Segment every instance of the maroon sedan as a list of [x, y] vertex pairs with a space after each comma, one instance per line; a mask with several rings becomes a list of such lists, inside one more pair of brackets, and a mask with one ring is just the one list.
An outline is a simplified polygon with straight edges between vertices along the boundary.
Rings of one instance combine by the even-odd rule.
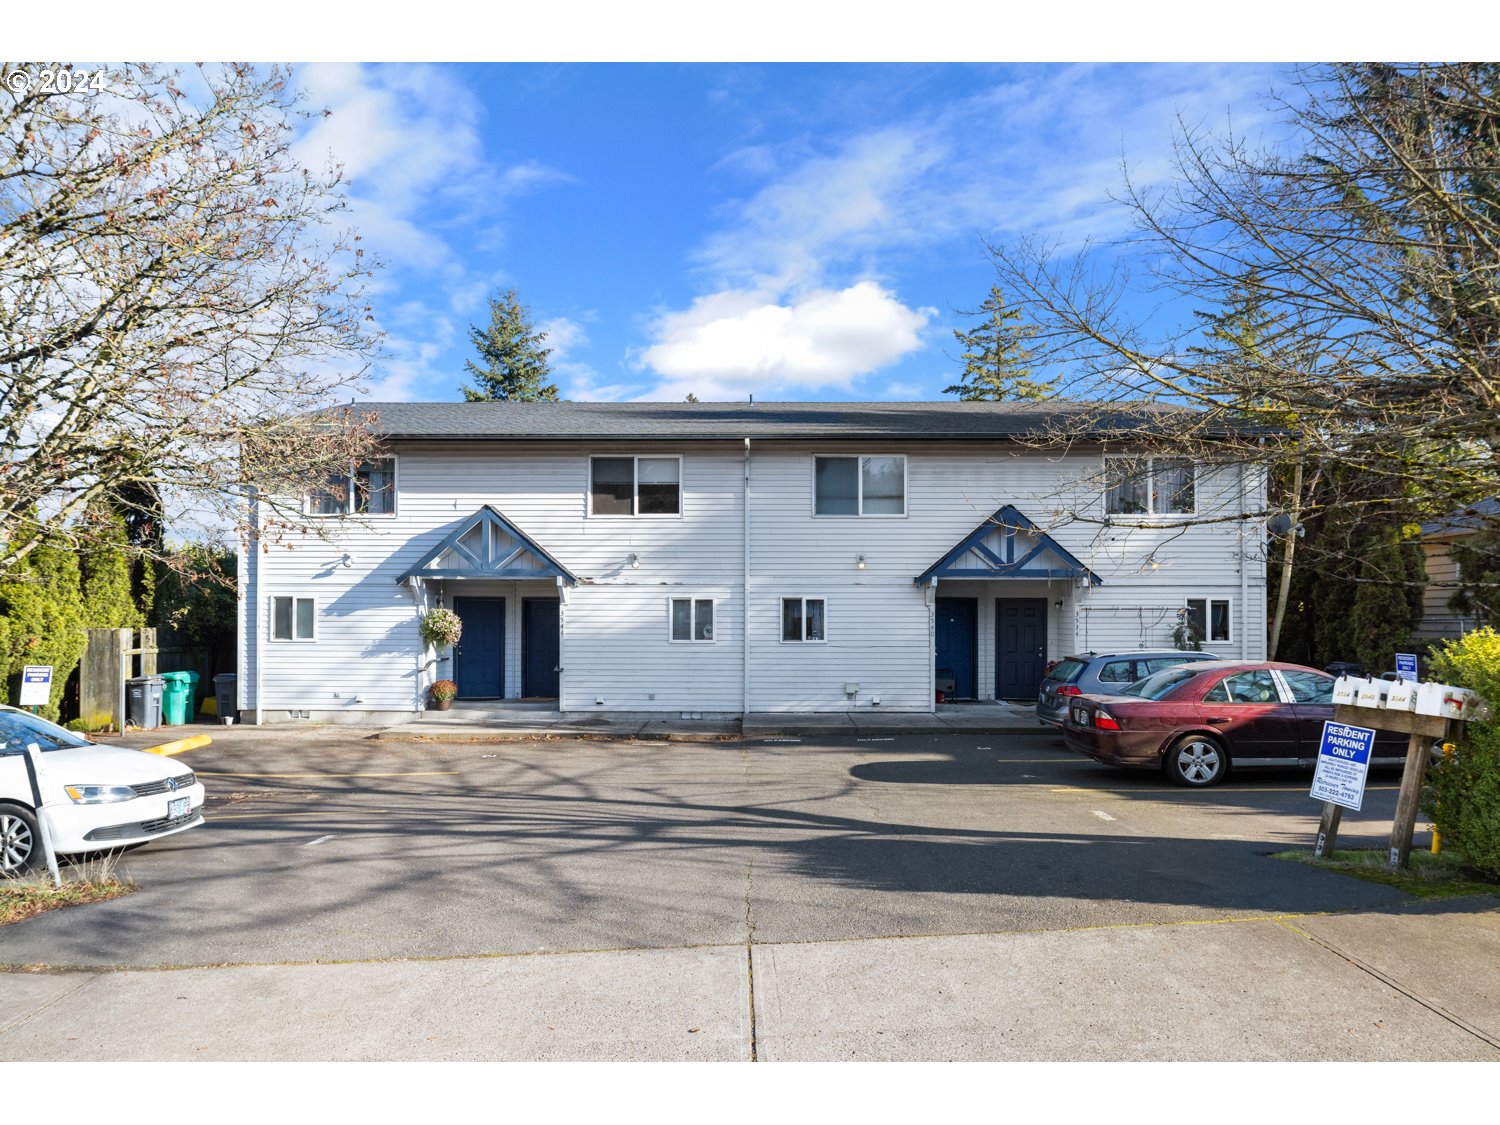
[[[1123, 688], [1119, 695], [1083, 695], [1073, 698], [1063, 725], [1066, 746], [1108, 764], [1165, 770], [1175, 783], [1196, 787], [1212, 786], [1224, 778], [1232, 766], [1314, 764], [1324, 722], [1333, 718], [1332, 690], [1334, 677], [1299, 665], [1267, 662], [1211, 661], [1173, 667]], [[1376, 741], [1376, 760], [1401, 761], [1405, 755], [1406, 735], [1379, 732]]]

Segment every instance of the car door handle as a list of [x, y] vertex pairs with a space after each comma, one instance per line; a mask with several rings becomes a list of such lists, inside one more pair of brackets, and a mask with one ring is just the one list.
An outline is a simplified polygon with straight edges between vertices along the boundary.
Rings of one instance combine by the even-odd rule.
[[1205, 720], [1208, 724], [1217, 725], [1222, 725], [1230, 722], [1229, 717], [1209, 717]]

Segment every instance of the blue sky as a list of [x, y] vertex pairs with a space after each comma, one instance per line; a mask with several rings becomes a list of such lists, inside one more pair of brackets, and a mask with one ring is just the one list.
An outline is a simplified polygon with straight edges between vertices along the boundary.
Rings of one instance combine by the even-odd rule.
[[984, 298], [992, 278], [979, 241], [1038, 234], [1071, 244], [1125, 234], [1125, 213], [1107, 197], [1120, 186], [1122, 155], [1139, 181], [1156, 184], [1169, 176], [1175, 122], [1255, 132], [1271, 126], [1265, 95], [1291, 74], [1287, 65], [1225, 64], [1094, 65], [796, 64], [317, 64], [294, 70], [313, 107], [331, 109], [302, 135], [298, 155], [314, 164], [335, 157], [350, 175], [354, 221], [387, 267], [377, 278], [376, 309], [388, 353], [368, 379], [371, 398], [442, 400], [460, 398], [469, 323], [487, 319], [486, 296], [513, 285], [555, 347], [554, 373], [565, 397], [577, 399], [744, 399], [936, 399], [958, 373], [952, 329]]

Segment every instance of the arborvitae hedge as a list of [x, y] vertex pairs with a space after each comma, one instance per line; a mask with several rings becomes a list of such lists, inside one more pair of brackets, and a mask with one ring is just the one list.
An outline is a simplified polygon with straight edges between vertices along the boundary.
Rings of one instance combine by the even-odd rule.
[[1486, 627], [1444, 644], [1432, 657], [1429, 679], [1471, 688], [1479, 693], [1489, 704], [1493, 718], [1484, 722], [1469, 722], [1456, 753], [1432, 770], [1423, 806], [1442, 837], [1443, 847], [1457, 852], [1466, 864], [1492, 878], [1500, 879], [1500, 633]]

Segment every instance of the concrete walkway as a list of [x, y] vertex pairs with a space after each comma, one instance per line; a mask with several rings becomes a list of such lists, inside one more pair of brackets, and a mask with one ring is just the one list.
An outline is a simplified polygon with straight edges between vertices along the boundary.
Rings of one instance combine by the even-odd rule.
[[269, 964], [171, 970], [0, 974], [0, 1056], [13, 1060], [1002, 1060], [1006, 1061], [1145, 1060], [1500, 1061], [1500, 915], [1492, 898], [1428, 907], [1348, 914], [1077, 930], [323, 964]]
[[417, 720], [382, 729], [378, 737], [396, 740], [418, 736], [424, 739], [528, 738], [533, 737], [594, 737], [664, 740], [787, 737], [813, 735], [941, 734], [954, 732], [1035, 734], [1047, 731], [1030, 705], [993, 702], [970, 704], [940, 705], [936, 713], [879, 712], [875, 709], [845, 713], [753, 713], [744, 717], [687, 718], [655, 712], [559, 712], [545, 705], [507, 704], [496, 706], [478, 704], [458, 705], [446, 712], [427, 711]]

